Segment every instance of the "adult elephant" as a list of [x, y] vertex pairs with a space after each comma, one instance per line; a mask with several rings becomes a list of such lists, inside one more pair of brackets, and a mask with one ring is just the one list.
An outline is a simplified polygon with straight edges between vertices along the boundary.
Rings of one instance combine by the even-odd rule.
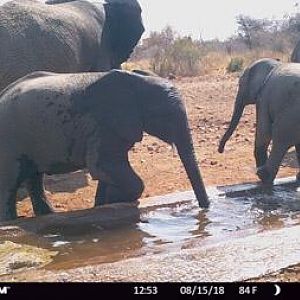
[[170, 144], [175, 144], [200, 205], [208, 208], [209, 202], [196, 160], [185, 108], [178, 92], [170, 83], [156, 76], [145, 76], [132, 72], [114, 70], [106, 73], [87, 73], [63, 74], [44, 72], [35, 72], [20, 79], [4, 90], [0, 96], [0, 140], [6, 142], [0, 144], [0, 221], [16, 218], [16, 191], [23, 182], [27, 184], [28, 191], [31, 197], [35, 214], [45, 214], [51, 211], [43, 190], [42, 175], [64, 173], [87, 167], [93, 179], [100, 180], [103, 185], [100, 196], [96, 200], [100, 204], [119, 202], [129, 202], [137, 200], [143, 191], [143, 183], [131, 167], [128, 160], [128, 152], [135, 142], [141, 141], [144, 131]]
[[[250, 65], [244, 72], [239, 81], [239, 87], [235, 103], [234, 110], [229, 127], [222, 138], [219, 145], [219, 152], [222, 153], [227, 142], [236, 128], [243, 113], [245, 106], [249, 104], [256, 104], [256, 112], [257, 118], [255, 144], [255, 154], [257, 174], [262, 181], [268, 184], [272, 183], [276, 175], [282, 159], [289, 147], [295, 146], [298, 160], [300, 166], [300, 129], [299, 125], [300, 107], [300, 65], [295, 63], [283, 63], [273, 59], [261, 59]], [[272, 141], [272, 149], [268, 158], [267, 152], [271, 139]], [[296, 178], [300, 179], [299, 172]]]
[[144, 30], [141, 18], [141, 8], [136, 0], [108, 0], [104, 1], [98, 0], [57, 1], [53, 0], [46, 3], [32, 0], [24, 0], [20, 1], [10, 1], [0, 7], [0, 91], [15, 80], [33, 71], [73, 72], [94, 71], [105, 71], [115, 68], [120, 68], [120, 65], [128, 59]]

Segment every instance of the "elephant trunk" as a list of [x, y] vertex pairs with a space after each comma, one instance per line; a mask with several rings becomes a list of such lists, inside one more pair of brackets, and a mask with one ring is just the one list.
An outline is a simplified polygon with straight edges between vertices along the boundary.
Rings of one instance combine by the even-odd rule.
[[228, 128], [222, 138], [219, 144], [218, 151], [219, 153], [223, 153], [224, 151], [225, 145], [226, 143], [230, 138], [237, 127], [238, 124], [242, 116], [245, 106], [245, 105], [242, 100], [240, 95], [238, 95], [237, 98], [232, 116], [229, 127]]
[[175, 145], [178, 151], [181, 160], [185, 168], [187, 174], [192, 186], [200, 207], [207, 208], [209, 207], [209, 201], [201, 175], [196, 158], [193, 145], [191, 133], [190, 132], [188, 126], [187, 126], [184, 133], [177, 132], [179, 138], [176, 139]]

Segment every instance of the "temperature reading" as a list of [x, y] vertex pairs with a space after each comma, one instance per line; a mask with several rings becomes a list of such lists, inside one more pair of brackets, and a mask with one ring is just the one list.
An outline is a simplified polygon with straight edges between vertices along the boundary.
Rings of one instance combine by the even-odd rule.
[[256, 286], [242, 286], [240, 287], [239, 288], [239, 294], [242, 295], [255, 295], [257, 293], [258, 289], [258, 287]]

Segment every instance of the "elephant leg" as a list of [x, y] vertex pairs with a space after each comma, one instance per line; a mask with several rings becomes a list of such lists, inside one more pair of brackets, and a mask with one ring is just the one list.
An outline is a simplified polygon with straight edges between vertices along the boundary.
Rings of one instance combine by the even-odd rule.
[[135, 201], [136, 199], [127, 196], [126, 199], [128, 200], [122, 200], [124, 197], [125, 193], [117, 186], [116, 185], [104, 182], [100, 182], [102, 183], [98, 183], [98, 185], [95, 198], [95, 206], [100, 206], [105, 204], [121, 202], [126, 202]]
[[263, 144], [265, 145], [255, 146], [254, 154], [256, 162], [256, 167], [259, 168], [265, 164], [267, 160], [268, 157], [267, 152], [268, 148], [268, 144]]
[[[296, 144], [295, 146], [297, 158], [299, 169], [300, 167], [300, 144]], [[300, 181], [300, 171], [299, 171], [296, 177], [298, 181], [299, 179]]]
[[272, 184], [277, 174], [280, 164], [281, 163], [283, 158], [289, 147], [285, 145], [283, 145], [276, 140], [273, 140], [272, 150], [271, 151], [268, 159], [265, 165], [259, 168], [257, 172], [257, 174], [264, 184]]
[[95, 205], [99, 205], [111, 203], [126, 202], [133, 202], [137, 200], [141, 195], [144, 189], [144, 185], [142, 181], [134, 171], [127, 160], [121, 162], [117, 162], [105, 163], [101, 165], [101, 169], [112, 179], [113, 183], [101, 183], [100, 188], [98, 185], [98, 190], [96, 196]]
[[108, 184], [106, 182], [100, 181], [102, 182], [98, 182], [98, 184], [95, 199], [95, 206], [105, 205], [105, 197]]
[[43, 174], [41, 173], [36, 173], [30, 177], [27, 181], [27, 188], [31, 199], [34, 212], [36, 216], [39, 215], [43, 215], [51, 213], [53, 211], [46, 197], [43, 184]]
[[17, 218], [16, 201], [16, 196], [17, 190], [16, 186], [9, 188], [5, 187], [6, 188], [0, 187], [0, 222], [8, 221], [13, 220]]
[[[16, 202], [17, 190], [20, 184], [19, 181], [19, 167], [17, 163], [0, 164], [1, 166], [0, 175], [0, 222], [13, 220], [17, 218]], [[10, 165], [6, 169], [5, 165]]]
[[266, 163], [268, 156], [267, 154], [269, 145], [271, 140], [271, 132], [270, 123], [266, 121], [263, 110], [259, 110], [261, 111], [257, 111], [257, 123], [255, 140], [255, 144], [254, 155], [256, 162], [256, 167], [258, 168], [262, 167]]

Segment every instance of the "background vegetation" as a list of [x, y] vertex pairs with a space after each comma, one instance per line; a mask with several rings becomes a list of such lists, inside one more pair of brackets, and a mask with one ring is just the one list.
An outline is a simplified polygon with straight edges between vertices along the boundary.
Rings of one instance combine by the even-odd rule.
[[201, 39], [193, 39], [188, 36], [180, 36], [169, 26], [160, 32], [151, 32], [148, 38], [144, 39], [136, 49], [132, 56], [131, 61], [125, 64], [126, 69], [138, 68], [151, 70], [159, 75], [164, 77], [185, 76], [194, 76], [201, 75], [213, 72], [236, 72], [240, 71], [251, 62], [262, 57], [271, 57], [279, 59], [283, 61], [289, 61], [291, 53], [297, 42], [300, 38], [300, 14], [295, 14], [291, 16], [285, 16], [282, 20], [258, 19], [243, 15], [236, 16], [236, 20], [238, 27], [237, 34], [223, 41], [217, 39], [213, 40], [205, 41]]

